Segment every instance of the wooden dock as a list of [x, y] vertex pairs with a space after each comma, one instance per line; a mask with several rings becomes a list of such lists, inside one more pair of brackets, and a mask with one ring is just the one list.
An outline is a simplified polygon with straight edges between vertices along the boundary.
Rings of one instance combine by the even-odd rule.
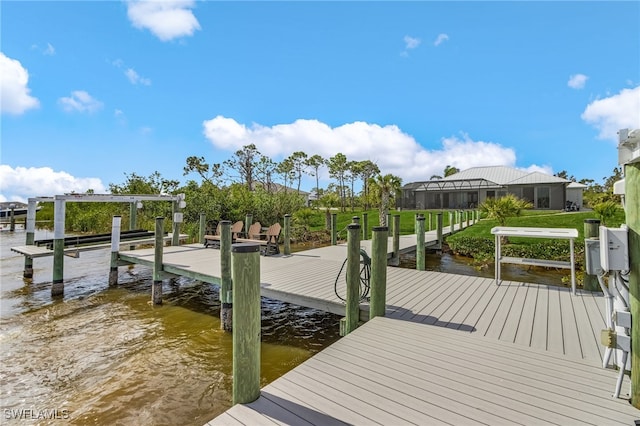
[[226, 425], [426, 425], [633, 425], [640, 413], [626, 401], [612, 398], [611, 394], [615, 381], [613, 372], [588, 362], [495, 340], [464, 332], [394, 319], [378, 317], [364, 325], [262, 389], [260, 399], [248, 404], [238, 404], [209, 422], [207, 426]]
[[[601, 367], [603, 348], [599, 342], [600, 330], [605, 329], [604, 300], [600, 293], [578, 291], [574, 296], [568, 288], [504, 281], [498, 287], [493, 279], [387, 267], [387, 317], [371, 321], [264, 388], [260, 398], [253, 403], [234, 407], [209, 424], [422, 424], [574, 424], [631, 425], [640, 415], [625, 399], [612, 399], [617, 371]], [[343, 315], [346, 306], [335, 293], [334, 286], [347, 252], [346, 246], [339, 245], [310, 250], [289, 255], [261, 257], [261, 295], [267, 297]], [[164, 248], [163, 271], [218, 284], [220, 273], [220, 251], [194, 244]], [[120, 253], [120, 260], [152, 267], [154, 255], [152, 248]], [[345, 283], [343, 275], [337, 284], [337, 292], [344, 295]], [[361, 303], [362, 319], [368, 319], [367, 301]]]

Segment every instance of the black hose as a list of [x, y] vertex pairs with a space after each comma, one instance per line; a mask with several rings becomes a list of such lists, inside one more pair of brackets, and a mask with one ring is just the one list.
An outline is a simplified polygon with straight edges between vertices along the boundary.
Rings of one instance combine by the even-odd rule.
[[[360, 270], [360, 301], [368, 301], [368, 296], [370, 289], [370, 275], [371, 271], [370, 260], [368, 262], [368, 257], [365, 252], [361, 249], [361, 253], [365, 259], [362, 267]], [[334, 283], [334, 291], [336, 296], [342, 301], [346, 301], [346, 299], [340, 296], [337, 290], [337, 285], [341, 274], [346, 264], [348, 259], [345, 259], [342, 265]]]

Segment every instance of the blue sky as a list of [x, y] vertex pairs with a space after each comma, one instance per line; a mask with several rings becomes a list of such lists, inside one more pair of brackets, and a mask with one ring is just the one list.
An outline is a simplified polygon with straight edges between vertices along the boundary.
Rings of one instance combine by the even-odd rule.
[[[147, 177], [157, 170], [163, 177], [185, 182], [198, 176], [182, 176], [187, 156], [202, 156], [210, 163], [222, 162], [243, 146], [254, 142], [260, 152], [278, 161], [299, 150], [328, 158], [341, 151], [350, 160], [372, 160], [384, 172], [400, 176], [404, 183], [428, 179], [450, 165], [463, 169], [476, 166], [499, 165], [555, 173], [565, 169], [572, 176], [602, 181], [617, 165], [617, 129], [640, 128], [640, 2], [296, 2], [108, 1], [62, 2], [4, 1], [0, 4], [1, 24], [0, 75], [2, 87], [0, 201], [84, 191], [106, 192], [110, 183], [122, 184], [131, 172]], [[308, 177], [303, 189], [315, 187], [315, 180]], [[321, 174], [322, 187], [330, 181], [326, 172]]]

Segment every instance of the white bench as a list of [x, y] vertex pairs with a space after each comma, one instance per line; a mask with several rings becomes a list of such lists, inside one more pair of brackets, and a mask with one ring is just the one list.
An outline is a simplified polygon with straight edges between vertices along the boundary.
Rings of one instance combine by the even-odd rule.
[[[571, 281], [573, 295], [576, 291], [575, 270], [574, 239], [578, 237], [578, 230], [571, 228], [561, 228], [507, 227], [495, 227], [491, 229], [491, 233], [495, 235], [495, 277], [496, 285], [499, 285], [501, 281], [501, 264], [505, 263], [571, 269]], [[501, 237], [510, 237], [508, 236], [558, 239], [568, 239], [570, 243], [570, 262], [539, 259], [508, 257], [501, 256]]]

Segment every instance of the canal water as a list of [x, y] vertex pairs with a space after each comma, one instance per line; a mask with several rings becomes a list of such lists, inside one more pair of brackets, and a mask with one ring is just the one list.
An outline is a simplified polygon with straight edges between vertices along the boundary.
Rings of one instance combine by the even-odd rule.
[[[23, 280], [24, 257], [10, 251], [11, 247], [25, 244], [24, 230], [9, 231], [5, 228], [0, 233], [0, 384], [1, 424], [150, 425], [201, 425], [231, 407], [232, 371], [231, 335], [220, 330], [218, 291], [216, 286], [189, 279], [166, 280], [163, 284], [164, 304], [160, 307], [149, 304], [153, 271], [142, 266], [120, 267], [118, 288], [108, 288], [109, 250], [81, 252], [78, 259], [64, 257], [65, 293], [63, 299], [51, 300], [52, 257], [34, 259], [34, 280]], [[266, 385], [335, 341], [339, 338], [339, 316], [263, 298], [262, 307], [262, 345], [261, 386]], [[38, 231], [35, 239], [52, 238], [52, 231]]]

